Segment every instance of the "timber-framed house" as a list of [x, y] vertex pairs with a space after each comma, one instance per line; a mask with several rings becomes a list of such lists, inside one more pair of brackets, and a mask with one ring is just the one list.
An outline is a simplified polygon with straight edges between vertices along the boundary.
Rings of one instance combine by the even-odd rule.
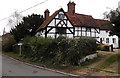
[[50, 16], [49, 17], [49, 13], [50, 13], [48, 9], [47, 10], [46, 9], [44, 13], [45, 19], [44, 23], [37, 29], [38, 33], [36, 34], [37, 36], [48, 37], [56, 38], [60, 36], [64, 36], [68, 38], [71, 38], [83, 36], [95, 37], [98, 38], [99, 36], [98, 37], [99, 32], [99, 28], [96, 22], [93, 18], [92, 16], [88, 15], [79, 14], [75, 13], [75, 5], [77, 5], [73, 2], [69, 2], [68, 5], [68, 11], [66, 12], [62, 9], [64, 8], [62, 8], [58, 10]]
[[[75, 5], [76, 5], [75, 3], [70, 1], [67, 5], [68, 6], [68, 10], [66, 13], [61, 7], [60, 9], [56, 11], [50, 16], [50, 12], [47, 8], [44, 13], [44, 17], [45, 19], [43, 23], [37, 30], [36, 36], [56, 38], [60, 36], [63, 36], [67, 38], [77, 38], [81, 36], [93, 37], [97, 39], [100, 42], [105, 44], [109, 44], [110, 46], [112, 43], [114, 48], [118, 48], [119, 44], [118, 46], [118, 36], [115, 35], [111, 36], [110, 36], [109, 32], [110, 32], [113, 26], [112, 25], [112, 23], [110, 26], [110, 21], [107, 20], [95, 19], [90, 15], [81, 14], [77, 13], [75, 13]], [[112, 26], [111, 28], [108, 27]]]

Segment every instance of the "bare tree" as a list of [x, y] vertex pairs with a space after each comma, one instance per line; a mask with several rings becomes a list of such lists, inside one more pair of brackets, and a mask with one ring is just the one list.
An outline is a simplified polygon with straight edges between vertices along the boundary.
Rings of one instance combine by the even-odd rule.
[[23, 21], [23, 17], [21, 13], [19, 13], [16, 9], [15, 12], [13, 12], [8, 20], [8, 22], [7, 26], [10, 26], [8, 27], [13, 28]]

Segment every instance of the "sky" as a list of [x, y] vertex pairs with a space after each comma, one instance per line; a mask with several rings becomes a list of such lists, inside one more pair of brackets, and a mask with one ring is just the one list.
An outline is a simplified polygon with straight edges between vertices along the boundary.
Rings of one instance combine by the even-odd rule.
[[103, 19], [103, 14], [105, 11], [109, 11], [110, 9], [108, 8], [114, 9], [118, 7], [118, 3], [120, 0], [1, 0], [0, 3], [0, 35], [2, 35], [4, 27], [5, 27], [6, 32], [9, 32], [10, 31], [10, 27], [6, 24], [8, 24], [8, 19], [10, 18], [8, 18], [4, 20], [1, 20], [12, 15], [15, 11], [16, 9], [19, 13], [20, 12], [29, 8], [44, 1], [46, 2], [44, 3], [43, 3], [35, 7], [21, 13], [21, 15], [25, 16], [30, 15], [34, 13], [35, 14], [39, 14], [43, 15], [45, 10], [48, 9], [49, 9], [50, 13], [50, 15], [54, 13], [57, 10], [61, 8], [63, 8], [66, 13], [67, 9], [67, 5], [69, 1], [74, 1], [76, 3], [76, 7], [74, 8], [76, 8], [75, 12], [78, 13], [87, 15], [91, 15], [94, 17], [92, 18], [99, 19]]

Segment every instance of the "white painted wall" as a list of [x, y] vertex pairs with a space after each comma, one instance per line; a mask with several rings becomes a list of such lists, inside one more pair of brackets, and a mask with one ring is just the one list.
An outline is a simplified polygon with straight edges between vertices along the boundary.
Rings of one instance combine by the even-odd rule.
[[[114, 35], [113, 36], [109, 36], [109, 32], [111, 31], [104, 30], [100, 30], [100, 35], [98, 40], [99, 42], [101, 37], [102, 39], [102, 43], [110, 45], [112, 44], [114, 48], [118, 48], [119, 47], [118, 40], [118, 36]], [[106, 43], [106, 38], [109, 38], [109, 43]], [[113, 38], [115, 38], [115, 43], [113, 43]]]
[[[97, 29], [94, 28], [91, 28], [91, 33], [90, 31], [86, 31], [86, 27], [82, 27], [82, 30], [81, 27], [75, 27], [75, 36], [82, 36], [94, 37], [99, 37], [99, 32], [98, 34], [99, 30], [100, 29], [95, 28]], [[82, 35], [81, 34], [81, 29], [82, 31]], [[80, 31], [78, 31], [79, 29]], [[98, 31], [98, 32], [97, 33], [97, 31]], [[96, 34], [95, 35], [95, 33], [96, 33]]]

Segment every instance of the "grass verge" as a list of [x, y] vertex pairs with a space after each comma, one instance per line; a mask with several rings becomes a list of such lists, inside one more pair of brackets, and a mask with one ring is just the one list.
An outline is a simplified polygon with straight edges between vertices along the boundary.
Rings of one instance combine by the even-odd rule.
[[86, 66], [94, 63], [100, 60], [100, 58], [95, 58], [97, 59], [88, 60], [85, 62], [81, 63], [82, 66]]
[[118, 74], [120, 74], [120, 54], [118, 54]]
[[103, 69], [108, 67], [115, 62], [118, 61], [118, 55], [116, 54], [111, 56], [98, 66], [99, 69]]
[[26, 62], [32, 64], [34, 64], [40, 66], [49, 68], [62, 71], [72, 73], [74, 71], [76, 71], [84, 67], [85, 66], [90, 65], [100, 60], [101, 59], [96, 59], [90, 60], [86, 62], [85, 61], [82, 65], [81, 63], [81, 66], [72, 66], [63, 64], [55, 65], [51, 64], [48, 59], [48, 61], [41, 62], [37, 61], [30, 61], [30, 59], [28, 58], [24, 58], [22, 57], [18, 54], [16, 54], [12, 52], [3, 52], [3, 54], [7, 55], [21, 61]]

